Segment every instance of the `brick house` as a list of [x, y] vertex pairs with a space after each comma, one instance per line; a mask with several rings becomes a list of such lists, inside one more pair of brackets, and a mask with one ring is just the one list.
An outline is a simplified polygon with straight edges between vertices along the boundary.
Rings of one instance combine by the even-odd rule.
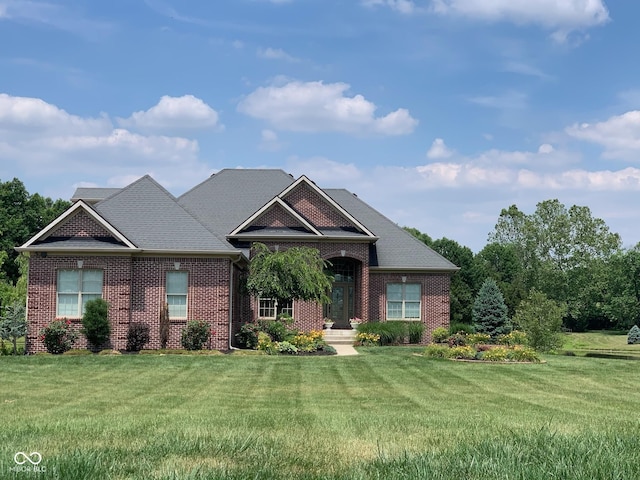
[[[349, 318], [356, 317], [371, 321], [413, 320], [425, 323], [424, 343], [434, 328], [449, 325], [449, 278], [458, 268], [345, 189], [322, 189], [304, 176], [296, 179], [281, 170], [224, 169], [176, 199], [148, 175], [121, 189], [79, 188], [74, 195], [72, 207], [18, 249], [30, 254], [28, 293], [26, 352], [31, 353], [44, 350], [37, 333], [54, 318], [68, 318], [79, 325], [85, 301], [101, 297], [109, 303], [109, 317], [112, 327], [109, 348], [125, 349], [128, 327], [133, 321], [150, 324], [151, 340], [147, 348], [159, 348], [159, 309], [168, 303], [171, 326], [169, 348], [180, 348], [180, 331], [189, 319], [206, 320], [215, 332], [208, 347], [225, 350], [234, 344], [234, 336], [242, 322], [274, 317], [281, 312], [292, 313], [300, 330], [321, 329], [325, 316], [333, 319], [337, 328], [349, 328]], [[307, 302], [291, 302], [281, 305], [269, 298], [252, 298], [242, 292], [242, 279], [248, 266], [251, 243], [259, 241], [275, 250], [298, 246], [316, 247], [330, 266], [334, 280], [330, 304], [323, 306]], [[87, 346], [82, 336], [75, 346]]]

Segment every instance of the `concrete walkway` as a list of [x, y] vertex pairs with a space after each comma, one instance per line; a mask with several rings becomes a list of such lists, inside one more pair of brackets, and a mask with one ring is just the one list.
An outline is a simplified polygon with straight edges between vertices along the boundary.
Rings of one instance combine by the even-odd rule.
[[336, 351], [338, 356], [357, 355], [358, 355], [358, 353], [352, 345], [342, 344], [333, 344], [335, 345], [331, 345]]

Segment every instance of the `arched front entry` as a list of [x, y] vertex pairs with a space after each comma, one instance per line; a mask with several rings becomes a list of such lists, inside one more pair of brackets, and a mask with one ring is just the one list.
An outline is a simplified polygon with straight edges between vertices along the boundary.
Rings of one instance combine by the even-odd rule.
[[356, 276], [358, 269], [358, 261], [348, 258], [335, 258], [328, 260], [331, 264], [328, 270], [334, 280], [330, 297], [332, 302], [325, 306], [324, 316], [334, 321], [334, 328], [350, 328], [350, 319], [355, 317], [356, 281]]

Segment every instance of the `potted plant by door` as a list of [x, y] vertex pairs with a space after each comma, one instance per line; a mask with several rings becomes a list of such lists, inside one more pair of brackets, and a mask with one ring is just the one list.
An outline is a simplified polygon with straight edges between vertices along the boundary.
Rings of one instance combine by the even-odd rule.
[[327, 330], [332, 328], [334, 323], [334, 322], [332, 319], [328, 318], [324, 318], [324, 328], [327, 329]]
[[362, 321], [360, 318], [356, 317], [350, 319], [350, 324], [352, 328], [352, 329], [356, 330], [358, 326], [359, 325], [363, 322]]

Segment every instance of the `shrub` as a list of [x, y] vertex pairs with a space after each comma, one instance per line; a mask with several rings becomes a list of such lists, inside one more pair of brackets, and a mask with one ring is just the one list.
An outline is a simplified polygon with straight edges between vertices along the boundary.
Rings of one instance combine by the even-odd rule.
[[489, 350], [484, 351], [481, 358], [486, 361], [506, 361], [509, 351], [507, 347], [502, 346], [498, 346]]
[[433, 342], [438, 343], [442, 343], [446, 341], [450, 333], [449, 334], [449, 329], [448, 329], [444, 327], [438, 327], [433, 330], [432, 334], [432, 338]]
[[472, 345], [485, 344], [489, 342], [491, 338], [490, 335], [483, 333], [473, 333], [468, 335], [467, 334], [466, 341], [467, 339], [467, 344]]
[[429, 344], [425, 349], [423, 354], [427, 357], [434, 358], [449, 358], [450, 348], [444, 345], [434, 344]]
[[209, 325], [207, 322], [200, 320], [194, 320], [187, 322], [187, 326], [181, 330], [181, 345], [187, 350], [201, 350], [209, 339], [211, 334]]
[[422, 322], [415, 321], [407, 323], [407, 332], [409, 340], [409, 343], [413, 344], [417, 344], [421, 343], [424, 330], [424, 325]]
[[633, 325], [629, 331], [628, 334], [627, 343], [630, 344], [636, 344], [640, 343], [640, 329], [637, 325]]
[[284, 341], [292, 332], [288, 329], [286, 324], [282, 321], [278, 320], [262, 320], [258, 322], [261, 331], [263, 331], [269, 335], [273, 341], [279, 342], [280, 341]]
[[277, 342], [277, 349], [279, 353], [290, 354], [297, 354], [298, 352], [298, 348], [294, 345], [287, 341], [283, 341], [281, 342]]
[[240, 329], [236, 336], [240, 345], [245, 348], [254, 349], [258, 348], [258, 333], [261, 332], [261, 328], [259, 324], [254, 322], [249, 322], [243, 324]]
[[470, 346], [456, 346], [449, 349], [449, 357], [457, 359], [474, 359], [476, 355], [476, 351]]
[[471, 334], [476, 332], [474, 326], [469, 324], [456, 322], [451, 324], [449, 330], [450, 334], [458, 333], [459, 332], [463, 332], [467, 334]]
[[378, 346], [380, 341], [380, 335], [372, 333], [368, 333], [358, 332], [355, 337], [356, 345], [363, 346]]
[[14, 355], [18, 354], [17, 340], [25, 335], [27, 330], [26, 315], [26, 309], [24, 305], [18, 302], [8, 305], [4, 309], [4, 313], [0, 319], [0, 355], [2, 355], [4, 350], [4, 344], [1, 340], [8, 340], [12, 342]]
[[170, 326], [170, 322], [168, 304], [164, 303], [160, 310], [159, 323], [159, 328], [160, 348], [165, 350], [169, 339]]
[[277, 343], [272, 341], [271, 337], [265, 332], [259, 331], [257, 334], [257, 342], [256, 346], [257, 350], [263, 351], [271, 355], [278, 353], [278, 347]]
[[[357, 331], [363, 333], [370, 333], [380, 335], [380, 345], [396, 345], [404, 343], [405, 338], [410, 337], [409, 328], [410, 330], [410, 324], [420, 323], [422, 329], [423, 328], [421, 322], [386, 321], [384, 322], [368, 322], [362, 323], [357, 327]], [[419, 335], [421, 336], [423, 330], [421, 330]], [[417, 331], [417, 327], [413, 327]]]
[[539, 356], [533, 348], [517, 345], [509, 349], [507, 353], [507, 359], [512, 361], [521, 362], [540, 362]]
[[127, 341], [126, 350], [128, 351], [139, 352], [150, 339], [150, 327], [146, 324], [138, 322], [135, 322], [130, 324], [127, 335]]
[[464, 332], [460, 332], [452, 335], [448, 338], [447, 342], [449, 346], [450, 347], [463, 346], [467, 345], [467, 336]]
[[81, 332], [94, 347], [98, 348], [104, 344], [109, 338], [111, 329], [108, 317], [108, 312], [109, 306], [107, 302], [100, 298], [88, 301], [85, 305], [85, 311], [82, 318], [82, 327]]
[[501, 345], [511, 346], [520, 345], [527, 345], [527, 334], [519, 330], [513, 330], [509, 333], [504, 335], [498, 336], [497, 343]]
[[58, 319], [53, 321], [40, 331], [40, 335], [39, 339], [43, 342], [47, 351], [52, 354], [61, 354], [71, 349], [73, 343], [77, 340], [78, 336], [77, 332], [71, 327], [71, 321], [66, 319]]

